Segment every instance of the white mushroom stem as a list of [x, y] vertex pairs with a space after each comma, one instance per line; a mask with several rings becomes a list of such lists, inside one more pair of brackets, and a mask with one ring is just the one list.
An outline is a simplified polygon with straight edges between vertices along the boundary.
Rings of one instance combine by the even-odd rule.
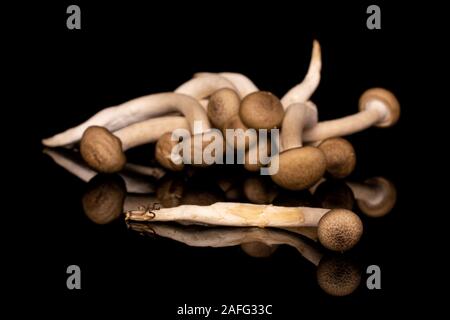
[[[89, 182], [93, 177], [97, 175], [97, 172], [91, 169], [82, 161], [74, 156], [72, 157], [52, 149], [44, 149], [43, 153], [51, 157], [54, 162], [72, 174], [80, 179], [85, 182]], [[121, 172], [120, 175], [124, 181], [127, 191], [131, 193], [151, 193], [155, 191], [155, 186], [151, 182], [146, 179], [141, 179], [137, 177], [131, 176], [125, 172]]]
[[131, 100], [120, 105], [103, 109], [86, 121], [79, 125], [42, 141], [44, 145], [52, 147], [61, 146], [74, 143], [80, 140], [85, 130], [91, 126], [102, 126], [112, 132], [125, 127], [131, 124], [161, 115], [177, 111], [183, 114], [189, 123], [194, 123], [194, 119], [202, 122], [205, 131], [210, 128], [209, 122], [206, 112], [196, 99], [183, 94], [171, 93], [160, 93], [146, 96]]
[[[249, 94], [260, 90], [257, 87], [249, 78], [244, 75], [239, 73], [227, 72], [222, 72], [217, 74], [223, 77], [230, 81], [236, 88], [238, 93], [239, 93], [240, 97], [244, 97]], [[214, 74], [215, 73], [202, 72], [194, 74], [194, 78], [201, 77], [206, 77]]]
[[308, 142], [322, 140], [333, 137], [345, 136], [368, 128], [381, 121], [388, 116], [388, 110], [380, 101], [372, 101], [367, 107], [366, 109], [355, 114], [333, 120], [319, 122], [313, 128], [303, 131], [303, 141]]
[[200, 100], [199, 101], [199, 102], [204, 109], [206, 110], [209, 103], [209, 99], [202, 99]]
[[290, 233], [271, 229], [251, 228], [215, 228], [203, 230], [199, 230], [176, 226], [161, 224], [155, 224], [145, 225], [133, 223], [130, 225], [132, 229], [141, 232], [146, 232], [177, 241], [193, 247], [210, 247], [217, 248], [235, 246], [247, 243], [256, 242], [263, 243], [269, 246], [280, 245], [288, 245], [293, 247], [308, 260], [317, 266], [323, 255], [317, 250], [298, 237]]
[[209, 97], [213, 93], [218, 90], [224, 88], [229, 88], [235, 90], [237, 90], [233, 83], [223, 76], [211, 73], [206, 75], [202, 77], [193, 78], [183, 84], [176, 89], [175, 93], [185, 94], [193, 97], [199, 100]]
[[305, 128], [310, 128], [317, 124], [317, 109], [315, 105], [311, 102], [305, 103], [296, 103], [292, 104], [287, 108], [284, 119], [282, 124], [281, 139], [282, 151], [288, 150], [294, 148], [298, 148], [303, 146], [303, 132]]
[[232, 203], [218, 202], [209, 206], [184, 205], [172, 208], [167, 208], [153, 211], [153, 215], [146, 211], [130, 211], [126, 213], [126, 220], [143, 221], [186, 221], [211, 225], [234, 226], [281, 227], [317, 226], [321, 217], [327, 213], [329, 209], [302, 207], [281, 207], [269, 205], [260, 205], [241, 203]]
[[320, 75], [322, 63], [321, 60], [321, 51], [319, 42], [316, 40], [314, 40], [311, 58], [309, 66], [307, 73], [302, 82], [291, 89], [285, 94], [281, 100], [282, 104], [286, 108], [290, 105], [297, 102], [304, 102], [310, 99], [310, 98], [315, 91], [319, 84], [320, 80]]
[[163, 134], [167, 132], [171, 132], [176, 129], [184, 129], [189, 130], [190, 128], [186, 118], [181, 116], [169, 116], [165, 117], [160, 117], [149, 119], [135, 123], [114, 132], [112, 133], [122, 141], [122, 150], [124, 151], [140, 145], [156, 142], [161, 136]]

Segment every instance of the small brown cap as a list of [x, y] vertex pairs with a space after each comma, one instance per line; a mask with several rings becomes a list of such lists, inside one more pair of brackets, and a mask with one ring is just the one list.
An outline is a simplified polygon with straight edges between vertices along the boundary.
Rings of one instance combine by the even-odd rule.
[[[323, 175], [326, 169], [326, 160], [322, 151], [315, 147], [305, 146], [307, 147], [289, 149], [277, 156], [279, 163], [277, 173], [271, 175], [272, 180], [277, 184], [282, 187], [289, 190], [303, 190], [308, 188], [315, 184]], [[272, 161], [278, 161], [274, 157]]]
[[369, 102], [376, 100], [381, 101], [387, 108], [388, 112], [386, 117], [376, 124], [377, 127], [389, 127], [394, 125], [398, 120], [400, 116], [400, 107], [399, 103], [397, 99], [393, 93], [385, 89], [381, 88], [373, 88], [364, 92], [361, 96], [359, 100], [359, 110], [361, 111], [365, 110]]
[[318, 148], [323, 151], [325, 155], [327, 163], [327, 169], [328, 174], [334, 178], [345, 178], [353, 172], [356, 165], [356, 156], [355, 151], [351, 143], [347, 140], [343, 138], [330, 138], [325, 140], [320, 144]]
[[271, 129], [280, 127], [284, 116], [284, 109], [279, 99], [270, 92], [258, 91], [248, 95], [242, 100], [239, 113], [242, 121], [247, 127], [257, 129]]
[[[155, 147], [155, 157], [159, 164], [165, 168], [172, 171], [181, 171], [184, 167], [184, 163], [176, 164], [172, 161], [171, 156], [172, 149], [180, 142], [176, 141], [172, 141], [171, 136], [172, 138], [172, 133], [168, 132], [162, 135], [158, 140]], [[181, 158], [181, 150], [180, 152], [180, 160]]]
[[80, 152], [83, 158], [90, 167], [99, 172], [104, 173], [114, 173], [122, 170], [126, 163], [126, 157], [122, 149], [122, 144], [119, 138], [110, 133], [106, 128], [97, 126], [91, 126], [84, 131], [80, 144]]
[[362, 235], [363, 229], [363, 225], [361, 219], [356, 214], [349, 210], [343, 209], [332, 209], [321, 218], [318, 225], [318, 234], [319, 240], [324, 247], [330, 250], [341, 252], [347, 251], [355, 246], [359, 241]]
[[317, 280], [320, 287], [328, 294], [334, 296], [345, 296], [351, 294], [357, 289], [361, 282], [361, 271], [356, 264], [349, 260], [342, 257], [333, 257], [325, 257], [321, 259], [317, 269]]
[[220, 129], [224, 127], [226, 122], [233, 116], [239, 113], [240, 101], [239, 95], [233, 90], [228, 88], [223, 88], [214, 92], [210, 97], [207, 108], [207, 113], [210, 120], [214, 126]]
[[391, 211], [395, 205], [397, 197], [396, 187], [391, 182], [384, 178], [380, 177], [375, 177], [365, 181], [365, 184], [377, 190], [381, 196], [379, 197], [380, 201], [372, 203], [363, 199], [357, 199], [358, 206], [362, 212], [368, 216], [373, 217], [381, 217], [385, 215]]
[[106, 224], [118, 218], [123, 212], [123, 207], [126, 194], [126, 188], [124, 182], [120, 176], [104, 176], [99, 174], [90, 180], [86, 191], [82, 198], [82, 206], [87, 217], [96, 224]]

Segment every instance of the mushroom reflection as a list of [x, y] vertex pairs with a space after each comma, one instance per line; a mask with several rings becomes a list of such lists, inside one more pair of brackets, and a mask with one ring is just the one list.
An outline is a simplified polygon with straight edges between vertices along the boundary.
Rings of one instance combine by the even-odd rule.
[[100, 224], [106, 224], [111, 222], [118, 218], [125, 212], [142, 207], [152, 207], [156, 204], [163, 208], [175, 207], [179, 205], [187, 204], [208, 205], [219, 201], [223, 201], [223, 195], [218, 187], [214, 188], [206, 184], [201, 188], [197, 185], [202, 183], [198, 179], [197, 182], [186, 182], [178, 176], [169, 175], [158, 182], [156, 193], [141, 194], [131, 193], [127, 193], [124, 180], [120, 175], [108, 175], [98, 174], [89, 181], [85, 192], [82, 198], [82, 205], [85, 213], [88, 218], [95, 223]]
[[343, 256], [333, 256], [329, 257], [325, 256], [318, 250], [300, 237], [290, 232], [276, 229], [246, 228], [212, 228], [185, 226], [174, 224], [150, 223], [143, 223], [129, 222], [128, 225], [131, 229], [143, 235], [159, 236], [177, 241], [193, 247], [210, 247], [217, 248], [235, 246], [241, 246], [243, 251], [253, 257], [267, 257], [273, 254], [280, 245], [288, 245], [294, 248], [305, 258], [317, 267], [316, 274], [318, 283], [322, 290], [328, 294], [335, 296], [343, 296], [348, 295], [355, 291], [361, 282], [361, 276], [360, 269], [348, 259]]
[[[124, 181], [128, 192], [137, 193], [150, 193], [155, 191], [155, 186], [154, 181], [159, 178], [164, 174], [163, 170], [158, 167], [147, 167], [128, 163], [125, 170], [119, 174]], [[60, 149], [44, 149], [43, 153], [51, 157], [54, 162], [69, 172], [83, 181], [87, 182], [97, 175], [97, 172], [87, 166], [81, 157], [77, 152]]]
[[347, 182], [347, 184], [352, 190], [357, 201], [358, 206], [363, 213], [370, 217], [381, 217], [386, 215], [394, 208], [397, 197], [397, 193], [394, 184], [385, 178], [381, 177], [375, 177], [365, 181], [364, 183]]

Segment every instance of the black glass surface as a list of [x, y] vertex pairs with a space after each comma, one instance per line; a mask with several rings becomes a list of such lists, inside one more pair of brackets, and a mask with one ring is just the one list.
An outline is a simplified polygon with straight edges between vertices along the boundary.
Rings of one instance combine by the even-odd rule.
[[[421, 106], [417, 96], [417, 78], [421, 69], [416, 40], [421, 33], [408, 24], [408, 8], [382, 3], [382, 30], [366, 29], [366, 3], [351, 5], [326, 4], [309, 6], [290, 3], [258, 3], [251, 6], [240, 3], [166, 4], [138, 4], [124, 3], [96, 5], [82, 1], [82, 30], [68, 31], [65, 25], [65, 3], [45, 6], [45, 21], [31, 33], [34, 39], [28, 44], [29, 58], [25, 63], [30, 75], [24, 82], [35, 83], [31, 94], [35, 105], [27, 105], [27, 136], [31, 142], [27, 157], [21, 157], [15, 163], [29, 176], [14, 183], [19, 207], [27, 207], [20, 195], [27, 193], [32, 205], [27, 211], [27, 226], [32, 228], [23, 266], [38, 260], [33, 298], [80, 311], [91, 306], [100, 311], [125, 310], [158, 319], [195, 319], [176, 316], [177, 307], [185, 305], [205, 305], [219, 308], [223, 304], [273, 304], [273, 318], [319, 317], [332, 315], [361, 317], [406, 309], [398, 297], [417, 297], [423, 294], [419, 273], [428, 262], [427, 246], [422, 240], [429, 225], [420, 222], [424, 197], [419, 181], [425, 173], [415, 169], [417, 142], [408, 138], [417, 133], [417, 123], [428, 118], [415, 113]], [[350, 294], [340, 297], [331, 296], [318, 284], [318, 268], [292, 246], [280, 245], [264, 257], [251, 256], [239, 245], [216, 248], [192, 246], [128, 225], [121, 216], [107, 224], [98, 225], [84, 212], [83, 199], [92, 186], [58, 166], [43, 150], [40, 140], [85, 120], [99, 110], [142, 95], [173, 90], [196, 72], [234, 71], [244, 73], [261, 88], [280, 96], [302, 79], [307, 69], [313, 38], [321, 41], [323, 62], [321, 84], [312, 99], [318, 106], [320, 120], [328, 120], [357, 112], [358, 98], [365, 89], [380, 86], [396, 93], [402, 108], [400, 120], [393, 128], [372, 128], [348, 137], [356, 150], [357, 164], [355, 171], [346, 181], [362, 182], [373, 177], [385, 177], [396, 187], [397, 199], [394, 208], [382, 217], [375, 218], [365, 215], [354, 200], [350, 205], [364, 223], [364, 236], [356, 247], [343, 255], [331, 253], [312, 240], [288, 231], [276, 231], [304, 241], [323, 254], [328, 260], [349, 263], [361, 277], [359, 284]], [[217, 191], [214, 176], [239, 172], [240, 168], [224, 168], [199, 173], [199, 181], [188, 186], [196, 193]], [[286, 194], [280, 201], [298, 198], [321, 207], [324, 197], [332, 202], [349, 196], [338, 187], [342, 181], [323, 188], [321, 197]], [[129, 161], [154, 166], [153, 145], [147, 145], [128, 151]], [[66, 267], [72, 264], [78, 264], [82, 271], [82, 290], [66, 290]], [[381, 269], [381, 290], [369, 290], [366, 285], [368, 265], [378, 265]], [[246, 175], [238, 173], [235, 181], [244, 181]], [[158, 181], [149, 178], [149, 182], [158, 186]], [[24, 270], [20, 280], [28, 278]]]

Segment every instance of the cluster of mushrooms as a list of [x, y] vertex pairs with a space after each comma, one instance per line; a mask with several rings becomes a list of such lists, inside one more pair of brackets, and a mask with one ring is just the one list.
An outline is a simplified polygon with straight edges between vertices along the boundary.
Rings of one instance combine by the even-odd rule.
[[[295, 192], [315, 189], [327, 177], [342, 179], [351, 174], [355, 167], [356, 159], [353, 145], [342, 137], [373, 126], [388, 127], [396, 123], [400, 114], [399, 104], [393, 93], [381, 88], [372, 88], [363, 93], [359, 101], [359, 112], [339, 119], [319, 122], [317, 106], [310, 100], [320, 81], [321, 53], [319, 42], [314, 41], [309, 68], [302, 82], [292, 88], [280, 99], [270, 92], [260, 91], [252, 81], [242, 74], [234, 73], [199, 73], [172, 92], [153, 94], [135, 99], [100, 111], [83, 123], [42, 141], [46, 147], [76, 147], [90, 170], [104, 174], [122, 173], [131, 169], [142, 173], [147, 170], [128, 163], [124, 151], [143, 144], [155, 143], [155, 158], [164, 170], [176, 172], [187, 172], [194, 166], [205, 167], [206, 163], [192, 166], [173, 162], [171, 152], [177, 142], [172, 141], [172, 132], [177, 129], [191, 130], [192, 138], [200, 136], [204, 148], [209, 142], [202, 137], [214, 127], [223, 132], [227, 129], [280, 129], [280, 145], [276, 148], [280, 151], [271, 155], [270, 162], [277, 162], [278, 171], [269, 176], [278, 188]], [[270, 202], [254, 203], [218, 201], [204, 205], [187, 203], [158, 207], [150, 206], [141, 207], [134, 203], [134, 207], [120, 206], [127, 219], [140, 222], [173, 221], [184, 223], [228, 227], [269, 227], [284, 228], [317, 227], [318, 240], [327, 249], [341, 252], [351, 249], [360, 239], [363, 229], [361, 219], [349, 209], [337, 208], [333, 209], [307, 206], [294, 206], [274, 205]], [[245, 161], [244, 168], [251, 172], [258, 172], [263, 164], [257, 160], [256, 165]], [[240, 146], [247, 156], [252, 148], [258, 148], [259, 141]], [[201, 123], [201, 129], [194, 128], [194, 123]], [[222, 184], [223, 190], [233, 183]], [[154, 201], [161, 203], [160, 197]]]

